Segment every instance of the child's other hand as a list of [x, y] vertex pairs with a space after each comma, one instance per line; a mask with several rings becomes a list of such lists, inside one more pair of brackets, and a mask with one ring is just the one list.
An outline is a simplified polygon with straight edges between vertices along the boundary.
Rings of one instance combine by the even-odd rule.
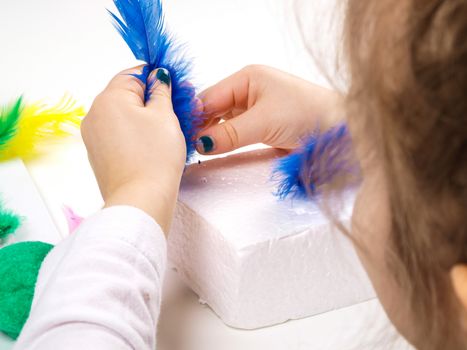
[[147, 81], [155, 81], [150, 100], [145, 105], [144, 100], [145, 87], [140, 80], [130, 74], [140, 74], [142, 66], [118, 74], [95, 100], [90, 111], [82, 124], [82, 136], [88, 151], [89, 158], [107, 207], [115, 205], [129, 205], [137, 207], [152, 215], [167, 233], [169, 227], [186, 158], [186, 146], [177, 117], [174, 113], [171, 98], [170, 77], [166, 70], [154, 70]]
[[200, 97], [203, 103], [206, 116], [205, 128], [199, 134], [198, 150], [202, 153], [215, 154], [228, 152], [240, 147], [257, 143], [263, 143], [277, 148], [292, 149], [298, 146], [301, 140], [319, 127], [323, 131], [338, 122], [341, 117], [338, 112], [341, 99], [339, 94], [278, 70], [263, 66], [248, 66], [203, 92]]

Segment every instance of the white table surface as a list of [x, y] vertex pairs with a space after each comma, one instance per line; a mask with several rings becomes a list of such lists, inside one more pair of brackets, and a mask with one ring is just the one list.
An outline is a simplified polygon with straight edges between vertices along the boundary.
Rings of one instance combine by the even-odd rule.
[[[102, 90], [112, 76], [121, 70], [137, 64], [129, 51], [112, 27], [105, 9], [113, 7], [111, 0], [22, 0], [0, 2], [0, 100], [5, 103], [23, 93], [27, 100], [43, 99], [55, 101], [68, 91], [88, 108], [94, 96]], [[257, 63], [270, 65], [296, 74], [318, 83], [325, 84], [292, 27], [293, 15], [291, 2], [286, 0], [166, 0], [170, 28], [175, 29], [181, 39], [189, 43], [190, 53], [195, 61], [195, 82], [201, 88], [207, 87], [248, 64]], [[240, 331], [227, 327], [206, 307], [199, 304], [195, 296], [177, 284], [176, 278], [170, 278], [159, 329], [160, 348], [166, 350], [271, 349], [407, 349], [406, 345], [398, 341], [377, 300], [309, 318], [255, 331]], [[85, 217], [100, 208], [102, 201], [82, 144], [78, 138], [41, 160], [26, 164], [63, 237], [67, 234], [67, 226], [62, 211], [63, 204], [68, 205]], [[316, 29], [325, 27], [322, 14], [335, 16], [331, 1], [317, 0], [308, 4], [319, 5], [320, 10], [310, 20]], [[315, 36], [316, 43], [328, 45], [325, 29], [322, 34]]]

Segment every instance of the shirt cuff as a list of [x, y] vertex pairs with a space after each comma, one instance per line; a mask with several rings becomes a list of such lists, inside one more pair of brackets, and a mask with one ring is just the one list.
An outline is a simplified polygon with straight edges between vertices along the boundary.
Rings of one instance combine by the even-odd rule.
[[126, 242], [134, 247], [144, 255], [154, 265], [164, 270], [167, 259], [167, 244], [165, 236], [159, 224], [150, 216], [142, 210], [135, 207], [127, 206], [113, 206], [101, 210], [85, 220], [74, 234], [76, 240], [87, 239], [85, 240], [100, 239], [118, 239]]

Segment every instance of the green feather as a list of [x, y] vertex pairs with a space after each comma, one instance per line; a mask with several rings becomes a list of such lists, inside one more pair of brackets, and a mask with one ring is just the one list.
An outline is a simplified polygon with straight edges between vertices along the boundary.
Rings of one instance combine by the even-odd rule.
[[4, 239], [9, 235], [14, 233], [19, 227], [21, 223], [21, 219], [15, 214], [9, 210], [4, 208], [2, 203], [0, 201], [0, 243]]
[[23, 109], [22, 96], [15, 101], [16, 102], [9, 104], [11, 105], [3, 106], [0, 110], [0, 150], [6, 147], [9, 141], [16, 135], [18, 128], [18, 123]]

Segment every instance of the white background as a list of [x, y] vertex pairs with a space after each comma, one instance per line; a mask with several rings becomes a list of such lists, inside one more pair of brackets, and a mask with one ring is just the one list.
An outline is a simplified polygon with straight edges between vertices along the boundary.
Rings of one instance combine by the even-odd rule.
[[[113, 9], [111, 0], [20, 0], [10, 1], [2, 0], [0, 6], [0, 100], [5, 103], [23, 93], [27, 100], [43, 99], [55, 101], [68, 91], [88, 108], [94, 96], [102, 90], [113, 75], [137, 63], [110, 23], [106, 8]], [[194, 83], [201, 88], [207, 87], [248, 64], [255, 63], [271, 65], [321, 84], [327, 84], [307, 53], [294, 27], [294, 11], [291, 3], [277, 0], [166, 0], [169, 25], [182, 41], [189, 43], [189, 54], [195, 61]], [[224, 326], [208, 308], [198, 304], [195, 296], [175, 286], [170, 288], [164, 306], [160, 330], [160, 347], [166, 350], [263, 349], [273, 350], [286, 349], [406, 349], [404, 345], [397, 342], [378, 302], [374, 301], [307, 319], [256, 331], [239, 331]], [[68, 231], [62, 212], [62, 204], [69, 205], [84, 217], [98, 209], [102, 202], [81, 142], [77, 139], [44, 159], [27, 163], [28, 167], [63, 236]], [[329, 52], [323, 58], [325, 63], [331, 62], [335, 40], [329, 32], [327, 19], [339, 18], [332, 1], [320, 0], [307, 2], [305, 9], [298, 12], [306, 24], [308, 43], [320, 52]]]

